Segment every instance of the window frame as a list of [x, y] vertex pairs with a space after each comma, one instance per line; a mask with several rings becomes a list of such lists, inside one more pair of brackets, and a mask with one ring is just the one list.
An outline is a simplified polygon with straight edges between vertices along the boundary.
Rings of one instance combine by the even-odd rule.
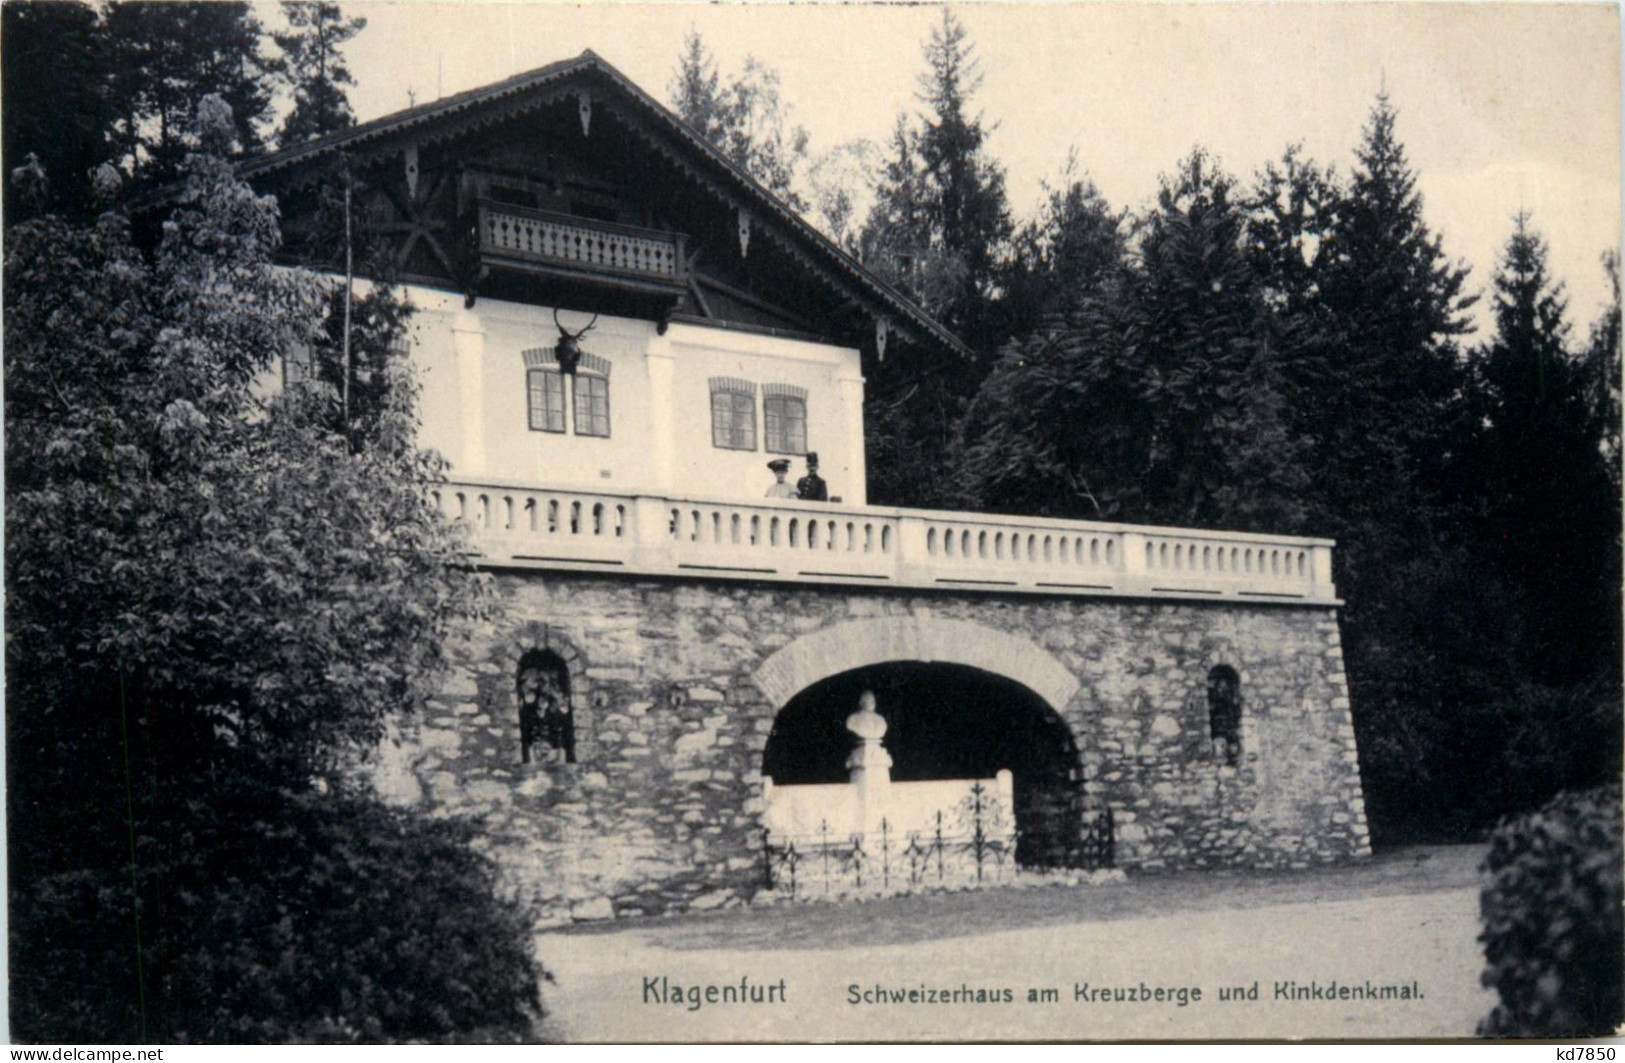
[[[526, 369], [527, 424], [530, 431], [543, 432], [551, 434], [568, 434], [571, 419], [567, 394], [568, 390], [564, 386], [562, 372], [555, 366], [533, 366]], [[557, 427], [549, 427], [547, 415], [551, 413], [547, 405], [550, 380], [557, 389], [558, 401], [558, 414]], [[539, 409], [535, 401], [538, 395], [534, 381], [540, 378], [542, 405]], [[543, 415], [541, 426], [537, 422], [538, 411]]]
[[[769, 385], [763, 386], [763, 442], [766, 453], [801, 455], [806, 453], [809, 424], [806, 390], [792, 385]], [[799, 441], [787, 433], [785, 425], [799, 423]], [[787, 410], [799, 408], [799, 418], [785, 417]], [[775, 406], [783, 407], [775, 416]], [[775, 439], [775, 419], [779, 432]]]
[[[754, 383], [733, 378], [710, 378], [711, 435], [713, 448], [744, 452], [755, 452], [759, 450], [760, 435], [757, 422], [756, 397], [757, 388]], [[723, 424], [719, 419], [719, 398], [726, 399], [725, 406], [728, 412], [727, 441], [724, 441]], [[741, 413], [747, 414], [743, 425], [748, 431], [747, 441], [743, 443], [733, 441], [740, 435]]]
[[[570, 389], [572, 410], [571, 423], [573, 435], [592, 438], [611, 438], [611, 417], [609, 379], [607, 375], [578, 369]], [[601, 432], [591, 430], [597, 417], [591, 384], [595, 382], [602, 387], [602, 420], [603, 428]], [[588, 384], [588, 407], [585, 414], [588, 425], [587, 430], [583, 429], [582, 389], [584, 383]]]
[[[605, 358], [583, 352], [572, 381], [566, 386], [562, 369], [558, 364], [555, 347], [530, 348], [521, 352], [526, 374], [526, 404], [527, 428], [532, 431], [589, 438], [610, 438], [612, 434], [610, 383], [612, 364]], [[595, 431], [598, 415], [591, 394], [593, 385], [588, 385], [589, 401], [584, 415], [581, 395], [583, 377], [602, 381], [602, 431]], [[546, 400], [556, 390], [558, 397], [557, 410], [550, 410]], [[550, 427], [548, 414], [558, 413], [557, 427]], [[535, 382], [535, 374], [541, 374], [540, 389]], [[539, 394], [543, 401], [539, 408], [535, 401]], [[537, 423], [538, 411], [542, 414], [542, 425]]]

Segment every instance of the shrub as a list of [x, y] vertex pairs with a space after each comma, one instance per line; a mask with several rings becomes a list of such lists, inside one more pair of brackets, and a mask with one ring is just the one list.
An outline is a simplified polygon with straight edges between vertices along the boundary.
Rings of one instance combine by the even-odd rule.
[[1622, 929], [1621, 842], [1621, 786], [1617, 784], [1603, 789], [1561, 795], [1538, 812], [1504, 821], [1494, 834], [1483, 869], [1493, 877], [1480, 898], [1487, 966], [1481, 981], [1497, 989], [1501, 1001], [1478, 1028], [1483, 1036], [1565, 1038], [1612, 1033], [1625, 1017], [1622, 969], [1625, 965], [1625, 933]]
[[[240, 1043], [519, 1040], [533, 1036], [541, 973], [531, 954], [533, 921], [521, 906], [499, 898], [493, 864], [469, 848], [469, 825], [417, 819], [364, 796], [274, 793], [216, 784], [205, 799], [190, 800], [164, 822], [143, 824], [136, 843], [140, 905], [133, 904], [130, 866], [47, 876], [13, 907], [13, 1031], [23, 1041], [134, 1041]], [[138, 925], [143, 948], [134, 949]]]

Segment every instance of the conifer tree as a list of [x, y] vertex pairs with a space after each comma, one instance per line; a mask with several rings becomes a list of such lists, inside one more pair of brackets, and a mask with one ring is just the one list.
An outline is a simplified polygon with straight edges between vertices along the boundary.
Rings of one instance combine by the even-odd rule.
[[1441, 239], [1425, 223], [1422, 198], [1396, 131], [1397, 111], [1384, 93], [1373, 108], [1356, 155], [1356, 165], [1327, 240], [1317, 278], [1320, 294], [1339, 331], [1343, 354], [1327, 387], [1322, 419], [1313, 432], [1321, 445], [1317, 459], [1336, 471], [1326, 482], [1335, 496], [1329, 508], [1361, 523], [1371, 522], [1370, 506], [1397, 506], [1403, 513], [1424, 514], [1441, 479], [1431, 428], [1448, 416], [1461, 388], [1461, 358], [1455, 340], [1470, 327], [1464, 312], [1477, 298], [1463, 294], [1468, 270], [1446, 260]]
[[725, 86], [699, 33], [690, 30], [670, 87], [671, 102], [680, 117], [759, 183], [798, 212], [808, 208], [800, 187], [808, 155], [808, 134], [804, 128], [792, 124], [789, 109], [780, 96], [778, 72], [748, 55], [741, 73]]
[[245, 151], [262, 146], [271, 108], [273, 62], [263, 52], [263, 28], [247, 2], [137, 0], [108, 6], [105, 17], [113, 65], [107, 81], [115, 116], [110, 134], [124, 172], [159, 182], [177, 178], [185, 155], [199, 148], [190, 121], [194, 109], [205, 96], [218, 95], [230, 108], [233, 126], [229, 151]]
[[984, 504], [1059, 515], [1199, 526], [1292, 528], [1298, 524], [1306, 477], [1297, 447], [1288, 434], [1267, 306], [1251, 273], [1243, 241], [1245, 216], [1232, 197], [1232, 182], [1198, 150], [1163, 185], [1156, 209], [1144, 220], [1139, 267], [1107, 266], [1108, 274], [1083, 296], [1062, 324], [1044, 327], [1008, 346], [966, 417], [963, 472], [968, 496]]
[[352, 126], [356, 120], [343, 86], [355, 84], [339, 50], [367, 26], [366, 18], [345, 18], [336, 3], [325, 0], [284, 0], [282, 7], [289, 29], [271, 36], [283, 53], [279, 68], [280, 76], [292, 93], [293, 105], [280, 131], [279, 142], [285, 147]]
[[996, 334], [1020, 337], [1038, 326], [1048, 316], [1064, 311], [1087, 293], [1095, 290], [1120, 268], [1126, 251], [1127, 216], [1109, 205], [1092, 180], [1081, 171], [1075, 151], [1070, 152], [1055, 184], [1044, 183], [1045, 197], [1035, 217], [1016, 232], [1008, 261], [1000, 265], [998, 285], [1002, 293], [994, 308]]
[[958, 332], [974, 350], [1001, 339], [990, 334], [988, 306], [999, 258], [1012, 231], [1002, 169], [985, 150], [988, 130], [970, 102], [983, 80], [974, 48], [964, 25], [945, 8], [941, 24], [934, 26], [923, 50], [928, 69], [920, 76], [918, 97], [927, 109], [914, 123], [899, 119], [875, 212], [863, 241], [866, 263], [884, 277], [912, 285], [924, 293], [925, 307]]
[[669, 88], [669, 95], [673, 108], [679, 117], [696, 131], [714, 144], [721, 145], [723, 138], [723, 95], [715, 62], [698, 31], [692, 29], [685, 36], [683, 50]]
[[1463, 670], [1471, 667], [1469, 644], [1438, 617], [1444, 602], [1460, 594], [1466, 560], [1464, 501], [1451, 463], [1468, 431], [1464, 371], [1456, 340], [1467, 328], [1466, 268], [1449, 262], [1424, 216], [1422, 198], [1397, 131], [1397, 112], [1386, 93], [1372, 107], [1349, 179], [1329, 202], [1331, 218], [1317, 221], [1319, 244], [1298, 289], [1308, 297], [1292, 320], [1285, 363], [1297, 430], [1309, 446], [1309, 530], [1338, 540], [1336, 583], [1348, 603], [1343, 610], [1343, 640], [1352, 699], [1364, 707], [1354, 721], [1363, 750], [1373, 750], [1368, 769], [1373, 820], [1400, 831], [1417, 828], [1439, 799], [1436, 753], [1448, 743], [1449, 723], [1471, 710]]
[[1476, 412], [1482, 425], [1475, 480], [1482, 486], [1487, 554], [1528, 601], [1531, 669], [1545, 681], [1560, 682], [1600, 654], [1617, 665], [1617, 647], [1605, 633], [1618, 629], [1618, 588], [1599, 578], [1617, 563], [1618, 498], [1587, 400], [1584, 363], [1570, 350], [1564, 287], [1549, 275], [1546, 245], [1523, 212], [1517, 215], [1494, 280], [1495, 336], [1473, 358]]
[[[926, 112], [912, 120], [899, 116], [874, 206], [859, 242], [865, 265], [909, 294], [965, 341], [976, 356], [958, 363], [934, 366], [930, 373], [889, 370], [875, 375], [866, 412], [867, 439], [877, 474], [869, 481], [875, 498], [899, 504], [938, 505], [952, 502], [957, 424], [986, 373], [991, 355], [1001, 341], [992, 309], [997, 266], [1011, 232], [1003, 171], [985, 149], [988, 130], [970, 103], [982, 80], [973, 46], [964, 25], [946, 8], [923, 48], [927, 69], [920, 77], [918, 97]], [[884, 459], [900, 462], [888, 468]]]
[[1604, 252], [1602, 262], [1610, 287], [1610, 299], [1603, 313], [1593, 325], [1589, 340], [1584, 371], [1587, 402], [1599, 447], [1604, 455], [1609, 473], [1617, 492], [1621, 484], [1621, 390], [1622, 372], [1621, 349], [1621, 306], [1619, 257], [1617, 251]]

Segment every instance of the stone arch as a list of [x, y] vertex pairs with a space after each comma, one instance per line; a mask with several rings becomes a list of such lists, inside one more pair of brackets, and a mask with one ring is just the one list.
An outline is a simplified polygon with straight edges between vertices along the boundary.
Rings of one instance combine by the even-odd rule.
[[512, 725], [514, 759], [519, 757], [518, 702], [515, 680], [518, 665], [528, 654], [543, 653], [554, 655], [563, 662], [568, 678], [569, 700], [573, 717], [576, 763], [588, 760], [594, 751], [595, 722], [590, 699], [591, 685], [586, 674], [588, 659], [575, 642], [552, 625], [540, 622], [528, 622], [515, 629], [508, 637], [494, 639], [487, 660], [490, 666], [478, 679], [481, 708], [493, 718]]
[[1051, 654], [1030, 641], [969, 621], [922, 616], [908, 616], [846, 621], [803, 636], [773, 654], [755, 671], [754, 681], [776, 709], [781, 709], [800, 691], [825, 678], [865, 666], [897, 661], [939, 662], [964, 665], [1016, 681], [1032, 690], [1060, 713], [1080, 688], [1079, 680]]

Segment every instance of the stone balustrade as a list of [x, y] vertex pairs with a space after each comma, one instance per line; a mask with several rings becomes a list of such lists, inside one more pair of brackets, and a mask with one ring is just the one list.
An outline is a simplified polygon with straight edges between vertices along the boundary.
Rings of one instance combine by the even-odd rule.
[[494, 482], [449, 482], [432, 488], [442, 513], [467, 524], [481, 562], [494, 567], [571, 569], [708, 578], [933, 588], [1011, 593], [1338, 604], [1331, 573], [1332, 542], [1324, 539], [778, 500], [758, 503], [539, 488]]

